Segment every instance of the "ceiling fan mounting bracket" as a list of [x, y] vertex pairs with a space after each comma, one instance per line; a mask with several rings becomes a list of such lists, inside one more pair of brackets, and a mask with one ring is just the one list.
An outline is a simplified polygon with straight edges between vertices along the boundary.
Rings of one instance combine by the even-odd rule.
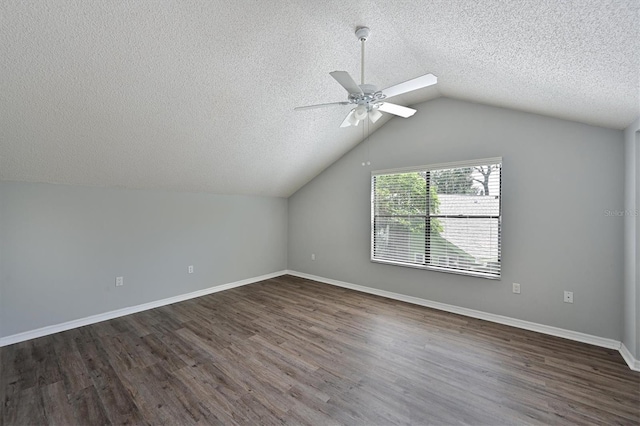
[[358, 27], [355, 32], [356, 37], [361, 41], [366, 41], [368, 38], [370, 34], [370, 29], [367, 27]]

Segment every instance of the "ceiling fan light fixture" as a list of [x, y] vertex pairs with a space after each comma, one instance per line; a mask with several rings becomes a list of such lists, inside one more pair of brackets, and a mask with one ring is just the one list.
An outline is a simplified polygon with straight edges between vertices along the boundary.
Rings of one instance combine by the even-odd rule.
[[367, 117], [367, 107], [363, 105], [360, 105], [354, 109], [354, 113], [353, 115], [358, 121], [363, 120]]
[[382, 113], [376, 109], [372, 109], [369, 113], [369, 118], [373, 124], [374, 123], [378, 120], [378, 119], [382, 117]]
[[357, 126], [358, 125], [360, 120], [355, 117], [355, 109], [348, 117], [347, 119], [349, 124], [353, 126]]

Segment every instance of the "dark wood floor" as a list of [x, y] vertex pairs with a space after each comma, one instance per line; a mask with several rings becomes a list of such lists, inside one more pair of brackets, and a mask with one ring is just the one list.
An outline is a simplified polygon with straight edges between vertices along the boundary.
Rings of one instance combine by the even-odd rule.
[[2, 423], [7, 425], [42, 424], [315, 424], [348, 424], [379, 425], [402, 424], [640, 424], [640, 374], [631, 371], [617, 352], [360, 293], [285, 275], [279, 278], [1, 348]]

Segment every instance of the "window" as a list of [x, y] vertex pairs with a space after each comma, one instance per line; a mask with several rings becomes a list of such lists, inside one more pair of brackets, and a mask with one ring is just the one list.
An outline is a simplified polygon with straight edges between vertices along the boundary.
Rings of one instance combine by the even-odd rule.
[[436, 165], [407, 169], [372, 172], [372, 208], [371, 261], [498, 279], [501, 273], [501, 181], [502, 158], [493, 158], [481, 160]]

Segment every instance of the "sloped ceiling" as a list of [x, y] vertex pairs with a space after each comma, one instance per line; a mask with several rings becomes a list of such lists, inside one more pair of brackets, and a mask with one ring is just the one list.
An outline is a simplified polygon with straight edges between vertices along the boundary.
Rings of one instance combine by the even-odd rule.
[[624, 128], [639, 115], [640, 30], [639, 1], [502, 1], [298, 0], [250, 1], [140, 0], [132, 1], [0, 0], [0, 179], [5, 180], [279, 196], [287, 197], [364, 138], [363, 128], [338, 128], [349, 107], [293, 112], [294, 106], [343, 100], [347, 93], [327, 74], [334, 70], [348, 70], [355, 78], [359, 72], [359, 44], [354, 35], [356, 26], [368, 25], [373, 31], [367, 46], [367, 80], [382, 88], [430, 72], [440, 77], [438, 85], [398, 99], [398, 103], [415, 104], [443, 95], [619, 129]]

